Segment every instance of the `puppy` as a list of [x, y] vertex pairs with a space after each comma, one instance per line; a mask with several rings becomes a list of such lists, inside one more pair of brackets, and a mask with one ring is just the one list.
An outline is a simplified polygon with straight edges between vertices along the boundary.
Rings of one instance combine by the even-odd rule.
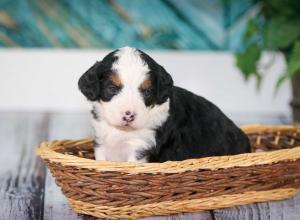
[[149, 55], [135, 48], [125, 47], [116, 50], [107, 55], [102, 61], [96, 63], [81, 76], [78, 83], [80, 90], [93, 105], [92, 113], [93, 117], [92, 122], [95, 132], [95, 139], [96, 143], [95, 152], [96, 160], [106, 160], [120, 162], [126, 161], [131, 162], [162, 162], [170, 160], [181, 160], [211, 156], [229, 155], [250, 152], [250, 146], [248, 138], [234, 123], [223, 114], [221, 110], [209, 101], [186, 90], [173, 85], [173, 80], [163, 67], [154, 61]]

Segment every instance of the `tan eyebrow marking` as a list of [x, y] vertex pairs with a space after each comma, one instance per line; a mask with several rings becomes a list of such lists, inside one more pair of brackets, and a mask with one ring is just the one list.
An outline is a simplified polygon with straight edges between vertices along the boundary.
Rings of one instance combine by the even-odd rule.
[[119, 74], [113, 73], [111, 77], [111, 79], [112, 83], [116, 86], [121, 86], [121, 80], [118, 75]]
[[151, 85], [151, 81], [149, 79], [145, 79], [147, 80], [144, 80], [140, 86], [140, 89], [145, 90], [149, 88], [150, 88]]

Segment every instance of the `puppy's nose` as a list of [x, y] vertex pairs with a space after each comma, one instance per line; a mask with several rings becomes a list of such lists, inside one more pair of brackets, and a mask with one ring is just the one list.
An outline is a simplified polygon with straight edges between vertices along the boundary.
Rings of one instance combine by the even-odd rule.
[[135, 119], [136, 114], [135, 113], [130, 111], [126, 111], [125, 114], [122, 119], [124, 120], [122, 121], [131, 122]]

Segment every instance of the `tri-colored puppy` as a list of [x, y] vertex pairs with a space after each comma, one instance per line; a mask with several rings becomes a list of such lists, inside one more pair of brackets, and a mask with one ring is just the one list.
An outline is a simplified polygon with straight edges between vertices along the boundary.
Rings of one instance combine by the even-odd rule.
[[154, 61], [150, 56], [135, 48], [125, 47], [116, 50], [107, 55], [103, 60], [96, 63], [80, 77], [78, 85], [81, 91], [92, 103], [93, 124], [97, 146], [95, 148], [95, 155], [97, 160], [140, 162], [161, 162], [169, 160], [180, 160], [210, 156], [229, 155], [250, 152], [250, 145], [247, 136], [211, 102], [184, 89], [174, 86], [172, 78], [163, 67]]

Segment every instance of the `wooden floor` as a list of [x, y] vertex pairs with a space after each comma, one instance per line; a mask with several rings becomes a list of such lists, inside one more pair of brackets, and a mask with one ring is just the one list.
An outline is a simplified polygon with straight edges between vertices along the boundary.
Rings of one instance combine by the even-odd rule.
[[[0, 220], [17, 220], [38, 219], [53, 220], [94, 219], [94, 217], [78, 215], [70, 209], [65, 198], [62, 194], [51, 176], [41, 160], [35, 156], [35, 150], [39, 143], [45, 140], [62, 139], [77, 139], [90, 136], [91, 131], [87, 114], [77, 113], [68, 114], [64, 113], [3, 113], [0, 113]], [[185, 219], [194, 220], [235, 219], [239, 220], [262, 219], [273, 219], [296, 220], [300, 219], [300, 193], [296, 196], [288, 200], [279, 202], [260, 203], [256, 204], [193, 214], [182, 214], [165, 217], [150, 217], [144, 219], [159, 219], [178, 220]], [[262, 117], [254, 119], [252, 122], [259, 123], [287, 123], [285, 117]], [[238, 116], [233, 118], [240, 123], [249, 123], [252, 118], [246, 117]]]

